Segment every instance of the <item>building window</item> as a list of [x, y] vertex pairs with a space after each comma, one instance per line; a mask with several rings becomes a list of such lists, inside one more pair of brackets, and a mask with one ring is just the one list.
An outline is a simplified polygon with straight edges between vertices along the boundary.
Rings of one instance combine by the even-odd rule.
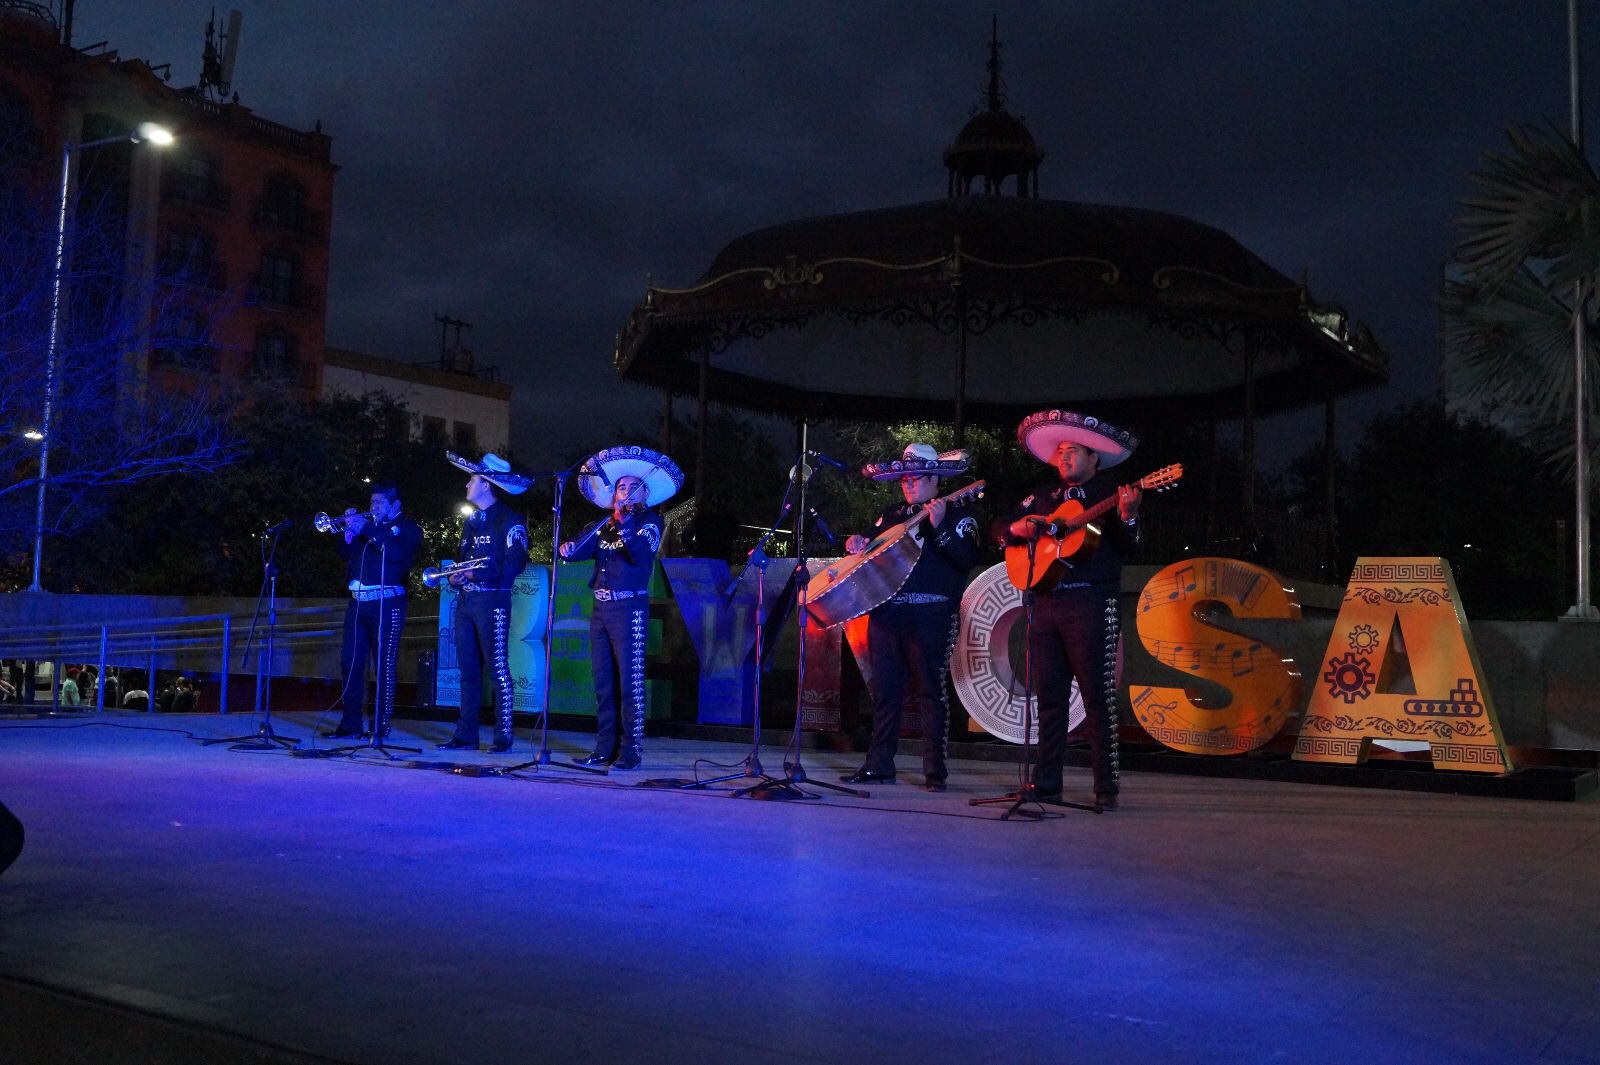
[[209, 200], [214, 180], [214, 168], [210, 159], [203, 154], [187, 152], [177, 162], [177, 172], [175, 176], [173, 188], [179, 198], [196, 202], [205, 202]]
[[476, 428], [474, 424], [457, 421], [453, 425], [452, 441], [454, 450], [464, 455], [476, 454], [477, 444]]
[[209, 344], [209, 324], [205, 315], [197, 308], [180, 304], [167, 306], [160, 314], [156, 326], [155, 345], [152, 350], [152, 362], [156, 365], [211, 372], [217, 369], [216, 350]]
[[6, 86], [0, 84], [0, 152], [36, 159], [41, 156], [41, 140], [39, 130], [35, 127], [31, 109], [25, 97]]
[[300, 229], [304, 208], [304, 190], [298, 183], [280, 178], [268, 182], [258, 210], [258, 219], [265, 225], [290, 229]]
[[263, 330], [257, 334], [249, 375], [256, 380], [285, 380], [293, 378], [297, 371], [297, 363], [294, 337], [286, 332], [275, 330]]
[[257, 297], [263, 301], [286, 305], [294, 305], [296, 266], [292, 260], [266, 252], [260, 260], [260, 270], [256, 286]]
[[210, 234], [198, 228], [185, 228], [169, 231], [163, 257], [163, 272], [174, 275], [188, 275], [198, 282], [204, 280], [209, 273], [214, 255], [214, 240]]
[[447, 424], [445, 418], [429, 415], [423, 415], [421, 421], [421, 430], [423, 442], [433, 445], [442, 445], [447, 438]]

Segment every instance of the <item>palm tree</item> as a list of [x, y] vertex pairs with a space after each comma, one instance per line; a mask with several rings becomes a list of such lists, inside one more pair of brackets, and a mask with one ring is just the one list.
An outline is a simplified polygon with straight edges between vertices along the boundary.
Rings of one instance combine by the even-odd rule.
[[1600, 180], [1579, 147], [1558, 128], [1525, 127], [1508, 131], [1509, 151], [1485, 153], [1482, 168], [1470, 174], [1474, 193], [1459, 201], [1465, 212], [1457, 222], [1461, 234], [1443, 291], [1447, 399], [1490, 416], [1537, 449], [1564, 477], [1572, 478], [1575, 456], [1570, 412], [1574, 409], [1573, 330], [1577, 291], [1583, 292], [1581, 312], [1589, 326], [1585, 347], [1589, 368], [1585, 402], [1592, 462], [1600, 457], [1600, 405], [1600, 348], [1596, 344], [1596, 288], [1600, 281]]

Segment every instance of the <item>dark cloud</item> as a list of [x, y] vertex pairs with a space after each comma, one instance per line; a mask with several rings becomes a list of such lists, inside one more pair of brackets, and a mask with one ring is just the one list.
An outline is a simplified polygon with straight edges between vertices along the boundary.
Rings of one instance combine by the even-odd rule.
[[[1308, 273], [1318, 298], [1342, 302], [1374, 327], [1395, 361], [1389, 393], [1356, 404], [1357, 413], [1431, 389], [1436, 373], [1434, 289], [1465, 175], [1511, 122], [1566, 119], [1566, 4], [1497, 2], [1194, 3], [956, 4], [328, 3], [240, 2], [246, 20], [235, 82], [244, 101], [266, 117], [305, 128], [320, 117], [333, 136], [338, 176], [328, 330], [331, 343], [410, 358], [432, 354], [434, 310], [471, 319], [479, 359], [499, 364], [517, 388], [515, 447], [533, 461], [552, 459], [597, 430], [595, 407], [612, 404], [600, 427], [641, 421], [660, 406], [651, 392], [614, 385], [609, 364], [614, 335], [651, 274], [663, 285], [692, 282], [724, 243], [745, 231], [792, 218], [936, 198], [945, 190], [940, 154], [980, 97], [989, 12], [998, 7], [1011, 109], [1024, 116], [1047, 155], [1041, 178], [1044, 195], [1170, 210], [1225, 229], [1290, 277]], [[125, 55], [174, 62], [176, 84], [193, 79], [208, 5], [184, 0], [80, 0], [78, 41], [108, 40]]]

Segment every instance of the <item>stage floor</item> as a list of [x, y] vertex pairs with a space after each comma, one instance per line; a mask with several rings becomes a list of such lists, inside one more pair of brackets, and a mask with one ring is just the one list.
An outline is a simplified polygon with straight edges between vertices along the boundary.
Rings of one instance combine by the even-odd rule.
[[[956, 762], [949, 793], [924, 794], [916, 757], [901, 757], [902, 782], [864, 798], [768, 803], [639, 787], [641, 779], [690, 776], [694, 758], [738, 763], [745, 747], [652, 739], [645, 773], [595, 779], [557, 771], [522, 780], [202, 747], [192, 737], [248, 732], [248, 717], [93, 715], [79, 719], [0, 722], [0, 799], [25, 822], [28, 846], [0, 884], [0, 1061], [221, 1061], [739, 1063], [1396, 1062], [1600, 1062], [1600, 802], [1551, 803], [1143, 774], [1125, 776], [1121, 811], [1006, 824], [967, 799], [1006, 790], [1015, 766]], [[857, 765], [857, 756], [806, 751], [807, 765], [823, 780]], [[400, 722], [398, 732], [430, 741], [444, 737], [444, 724]], [[558, 735], [557, 757], [584, 754], [588, 736]], [[1069, 769], [1069, 797], [1089, 798], [1087, 771]], [[447, 759], [469, 767], [517, 760], [484, 753]], [[279, 731], [304, 737], [311, 718], [288, 714]]]

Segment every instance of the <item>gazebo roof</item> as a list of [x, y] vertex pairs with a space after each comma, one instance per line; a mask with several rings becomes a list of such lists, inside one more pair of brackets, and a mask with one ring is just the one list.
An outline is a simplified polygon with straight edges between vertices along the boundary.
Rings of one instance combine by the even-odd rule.
[[1159, 416], [1211, 417], [1241, 413], [1247, 354], [1259, 412], [1287, 409], [1385, 381], [1387, 359], [1368, 332], [1335, 306], [1326, 306], [1219, 229], [1177, 215], [1142, 209], [1016, 197], [977, 195], [793, 221], [755, 231], [731, 241], [690, 288], [650, 288], [619, 336], [615, 367], [621, 377], [687, 395], [697, 391], [699, 353], [710, 353], [709, 398], [749, 409], [809, 417], [949, 419], [959, 373], [969, 421], [1004, 423], [1045, 403], [1071, 401]]

